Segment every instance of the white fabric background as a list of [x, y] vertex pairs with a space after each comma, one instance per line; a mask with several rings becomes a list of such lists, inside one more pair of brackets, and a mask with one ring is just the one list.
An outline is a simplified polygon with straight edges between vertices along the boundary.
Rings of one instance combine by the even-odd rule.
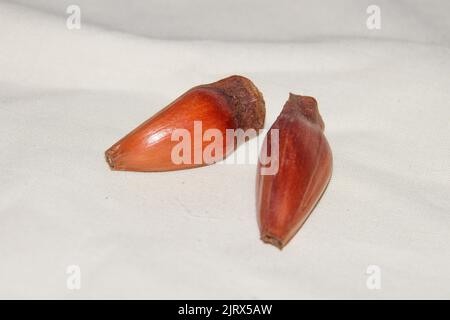
[[[367, 1], [345, 1], [345, 7], [329, 1], [321, 4], [281, 1], [279, 6], [261, 1], [244, 1], [239, 5], [197, 0], [191, 7], [181, 2], [144, 2], [79, 1], [82, 11], [82, 30], [70, 31], [65, 27], [67, 1], [32, 1], [0, 2], [0, 298], [450, 298], [449, 104], [449, 2], [379, 1], [382, 12], [382, 30], [369, 32], [365, 26]], [[215, 81], [233, 73], [250, 77], [265, 95], [267, 111], [266, 128], [272, 124], [290, 92], [317, 97], [334, 157], [334, 174], [328, 190], [306, 224], [282, 252], [259, 241], [254, 201], [255, 165], [216, 165], [199, 169], [167, 173], [111, 172], [102, 154], [114, 142], [193, 85]], [[82, 274], [82, 290], [72, 291], [66, 288], [66, 266], [79, 264]], [[368, 265], [380, 266], [382, 289], [370, 291], [366, 286]]]

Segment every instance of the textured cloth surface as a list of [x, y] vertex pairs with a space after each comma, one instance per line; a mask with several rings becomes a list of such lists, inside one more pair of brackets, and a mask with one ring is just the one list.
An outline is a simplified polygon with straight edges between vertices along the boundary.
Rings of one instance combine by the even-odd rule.
[[[438, 20], [434, 25], [441, 33], [429, 42], [363, 37], [327, 37], [316, 41], [270, 42], [170, 41], [139, 36], [86, 24], [79, 30], [67, 30], [64, 14], [57, 16], [9, 3], [0, 4], [0, 298], [428, 298], [448, 298], [450, 290], [449, 110], [450, 86], [450, 49]], [[255, 165], [216, 165], [193, 170], [167, 173], [110, 172], [102, 153], [126, 133], [192, 86], [215, 81], [232, 74], [242, 74], [252, 79], [264, 95], [267, 109], [266, 128], [273, 124], [290, 92], [317, 97], [334, 158], [333, 177], [324, 196], [302, 229], [282, 252], [259, 241], [255, 207]], [[81, 290], [68, 290], [66, 267], [77, 264], [81, 269]], [[381, 289], [369, 290], [366, 284], [369, 265], [379, 266], [381, 273]]]

